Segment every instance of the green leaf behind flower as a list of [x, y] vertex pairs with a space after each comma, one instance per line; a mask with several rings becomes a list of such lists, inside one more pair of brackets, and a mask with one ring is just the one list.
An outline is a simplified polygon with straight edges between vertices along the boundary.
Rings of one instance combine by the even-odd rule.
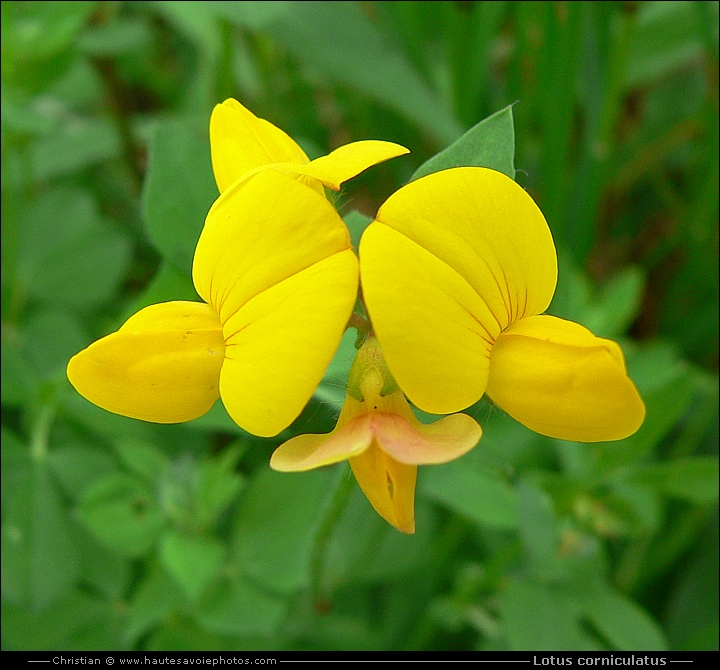
[[194, 252], [209, 208], [218, 195], [212, 172], [208, 140], [184, 125], [167, 123], [158, 125], [152, 136], [149, 172], [146, 179], [143, 197], [143, 210], [147, 229], [151, 239], [164, 258], [182, 272], [190, 274]]
[[476, 124], [457, 140], [445, 149], [429, 159], [419, 167], [411, 177], [411, 181], [437, 171], [460, 166], [474, 166], [491, 168], [499, 171], [514, 179], [515, 136], [512, 109], [512, 104]]

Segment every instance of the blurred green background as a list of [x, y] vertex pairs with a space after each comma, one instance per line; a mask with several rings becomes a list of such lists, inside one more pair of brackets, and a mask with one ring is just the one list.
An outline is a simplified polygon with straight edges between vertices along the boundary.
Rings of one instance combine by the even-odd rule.
[[[258, 649], [683, 650], [718, 649], [718, 2], [110, 2], [2, 2], [2, 644], [5, 649]], [[333, 490], [346, 475], [345, 464], [303, 474], [277, 474], [266, 466], [273, 448], [290, 435], [333, 428], [353, 340], [351, 330], [325, 381], [303, 415], [276, 440], [255, 439], [234, 426], [219, 404], [204, 418], [177, 426], [157, 426], [108, 414], [80, 398], [64, 377], [67, 359], [143, 305], [169, 299], [197, 299], [188, 276], [194, 245], [215, 191], [206, 132], [213, 105], [232, 96], [297, 139], [312, 158], [349, 141], [378, 138], [404, 144], [412, 153], [369, 170], [345, 187], [338, 206], [350, 225], [367, 217], [423, 163], [485, 117], [514, 103], [516, 178], [540, 204], [553, 231], [560, 260], [559, 288], [549, 311], [621, 342], [633, 377], [648, 406], [647, 421], [636, 435], [616, 443], [580, 444], [538, 437], [482, 401], [470, 410], [486, 431], [478, 447], [457, 462], [419, 470], [416, 536], [404, 536], [379, 519], [356, 487], [336, 527], [324, 523]]]

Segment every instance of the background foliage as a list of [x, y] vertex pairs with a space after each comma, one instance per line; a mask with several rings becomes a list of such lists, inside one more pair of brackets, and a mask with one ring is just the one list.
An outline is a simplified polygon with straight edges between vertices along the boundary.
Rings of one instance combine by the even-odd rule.
[[[116, 2], [2, 2], [2, 642], [4, 649], [718, 649], [718, 356], [718, 2]], [[560, 253], [560, 286], [550, 310], [621, 342], [649, 413], [640, 432], [622, 442], [582, 445], [536, 436], [482, 401], [470, 410], [486, 430], [479, 447], [455, 463], [421, 469], [417, 504], [418, 533], [405, 537], [380, 520], [356, 487], [337, 527], [326, 537], [322, 522], [331, 494], [347, 475], [344, 465], [293, 475], [273, 473], [267, 465], [272, 448], [294, 433], [332, 429], [352, 348], [352, 330], [312, 402], [291, 428], [273, 441], [253, 438], [234, 426], [219, 404], [204, 418], [178, 426], [157, 426], [112, 415], [85, 402], [70, 386], [63, 371], [69, 357], [147, 303], [196, 297], [188, 275], [195, 241], [215, 193], [206, 128], [213, 105], [232, 95], [285, 130], [313, 157], [348, 141], [375, 138], [403, 143], [413, 153], [367, 171], [342, 192], [339, 206], [356, 236], [381, 203], [425, 162], [485, 117], [504, 109], [441, 159], [472, 163], [497, 150], [516, 175], [545, 211]]]

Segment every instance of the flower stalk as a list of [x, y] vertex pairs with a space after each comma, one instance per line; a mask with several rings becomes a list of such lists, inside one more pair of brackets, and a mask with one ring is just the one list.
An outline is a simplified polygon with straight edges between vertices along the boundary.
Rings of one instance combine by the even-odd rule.
[[338, 473], [324, 508], [321, 520], [314, 538], [310, 564], [310, 592], [312, 601], [319, 613], [327, 611], [328, 606], [328, 597], [323, 579], [329, 545], [334, 532], [342, 517], [354, 487], [354, 479], [347, 464], [342, 464], [338, 469]]

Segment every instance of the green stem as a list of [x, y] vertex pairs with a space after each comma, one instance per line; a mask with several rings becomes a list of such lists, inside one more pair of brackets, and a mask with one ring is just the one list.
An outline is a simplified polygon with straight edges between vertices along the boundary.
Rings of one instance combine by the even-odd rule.
[[33, 425], [30, 443], [30, 450], [33, 460], [40, 461], [44, 459], [47, 452], [50, 428], [54, 417], [55, 411], [54, 405], [47, 403], [43, 403], [40, 408], [36, 420]]
[[371, 330], [370, 324], [368, 320], [356, 312], [354, 312], [351, 316], [348, 322], [347, 327], [355, 328], [358, 331], [359, 337], [363, 337], [363, 340]]
[[[441, 588], [440, 583], [453, 571], [452, 560], [467, 534], [470, 524], [464, 519], [458, 516], [452, 516], [440, 533], [440, 539], [434, 544], [435, 554], [431, 563], [436, 569], [432, 571], [436, 584], [428, 592], [435, 593]], [[424, 612], [403, 643], [402, 650], [414, 650], [431, 648], [433, 641], [440, 632], [440, 625], [438, 621], [432, 614], [429, 607], [424, 607]]]
[[220, 52], [218, 56], [216, 75], [216, 88], [214, 102], [218, 102], [230, 97], [236, 95], [236, 85], [234, 80], [233, 67], [233, 61], [234, 57], [233, 53], [235, 36], [232, 24], [228, 21], [224, 20], [219, 20], [219, 28], [221, 43]]
[[[652, 582], [658, 580], [681, 556], [688, 548], [708, 519], [709, 507], [699, 505], [679, 515], [676, 522], [654, 543], [650, 545], [644, 554], [641, 566], [633, 570], [634, 574], [627, 570], [616, 575], [614, 582], [627, 593], [636, 594], [648, 587]], [[632, 561], [637, 562], [639, 557], [631, 556]], [[643, 548], [641, 544], [636, 551], [641, 552]]]
[[322, 520], [315, 535], [310, 567], [311, 571], [310, 580], [311, 598], [319, 611], [323, 611], [326, 607], [327, 598], [324, 592], [323, 583], [323, 575], [329, 543], [333, 533], [342, 517], [351, 493], [354, 489], [354, 477], [351, 476], [348, 463], [344, 463], [340, 467], [332, 492], [327, 502]]

